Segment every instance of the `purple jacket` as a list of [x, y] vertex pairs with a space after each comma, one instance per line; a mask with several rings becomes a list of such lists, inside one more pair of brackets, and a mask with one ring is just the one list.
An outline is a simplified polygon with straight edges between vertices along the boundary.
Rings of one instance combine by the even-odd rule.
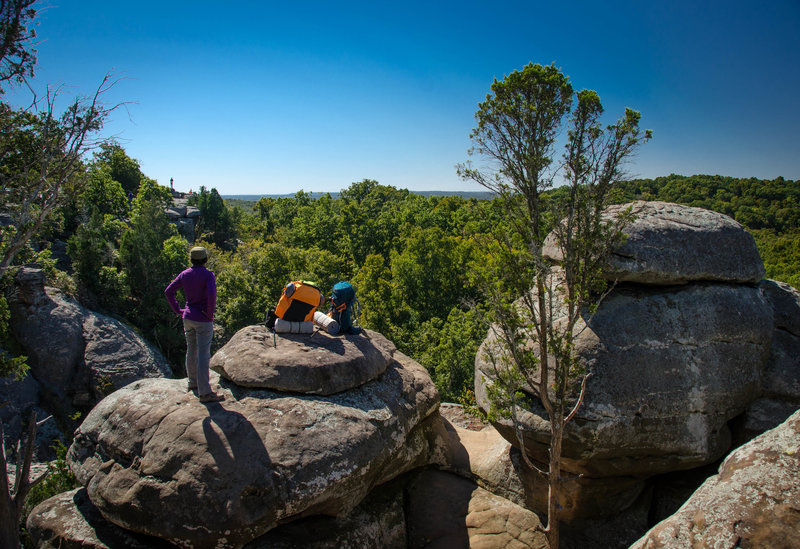
[[[192, 266], [179, 274], [167, 287], [164, 292], [169, 305], [176, 314], [186, 319], [201, 322], [212, 322], [216, 304], [216, 286], [215, 275], [203, 266]], [[176, 297], [177, 291], [182, 288], [186, 298], [186, 305], [184, 309], [179, 308]]]

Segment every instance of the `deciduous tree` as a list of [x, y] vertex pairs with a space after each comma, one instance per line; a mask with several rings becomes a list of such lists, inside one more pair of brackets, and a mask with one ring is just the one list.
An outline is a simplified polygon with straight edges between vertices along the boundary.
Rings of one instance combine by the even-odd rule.
[[[495, 366], [489, 392], [493, 410], [511, 418], [519, 434], [517, 411], [526, 405], [527, 394], [539, 399], [548, 416], [551, 430], [548, 471], [549, 492], [546, 531], [551, 549], [557, 549], [559, 537], [559, 490], [562, 439], [565, 427], [580, 407], [590, 373], [583, 372], [572, 350], [577, 328], [602, 296], [603, 284], [599, 276], [608, 250], [620, 240], [622, 219], [609, 219], [602, 215], [610, 187], [621, 178], [624, 163], [651, 133], [639, 130], [639, 113], [629, 109], [616, 123], [604, 128], [599, 121], [603, 110], [597, 93], [585, 89], [575, 94], [567, 76], [554, 66], [528, 65], [494, 83], [475, 115], [477, 124], [470, 136], [474, 145], [470, 152], [486, 163], [476, 168], [469, 164], [459, 166], [459, 174], [495, 192], [505, 205], [511, 227], [492, 248], [495, 259], [487, 291], [496, 344], [490, 348], [488, 359]], [[556, 274], [544, 251], [549, 230], [553, 230], [547, 244], [561, 256], [560, 274]], [[557, 140], [563, 137], [566, 143], [561, 159], [556, 155]], [[566, 186], [550, 196], [542, 194], [563, 180]], [[522, 437], [518, 436], [524, 458], [530, 467], [537, 467], [527, 456]]]
[[32, 7], [36, 0], [0, 0], [0, 86], [9, 81], [16, 84], [24, 82], [26, 78], [33, 76], [36, 59], [36, 53], [33, 42], [36, 36], [35, 29], [31, 27], [36, 15], [36, 10]]
[[54, 108], [60, 90], [51, 91], [33, 110], [14, 109], [5, 103], [0, 103], [0, 209], [10, 223], [0, 230], [0, 275], [4, 274], [18, 252], [66, 200], [65, 187], [82, 172], [84, 154], [99, 144], [98, 134], [105, 120], [114, 108], [101, 105], [101, 96], [114, 84], [107, 76], [92, 97], [78, 97], [60, 116]]

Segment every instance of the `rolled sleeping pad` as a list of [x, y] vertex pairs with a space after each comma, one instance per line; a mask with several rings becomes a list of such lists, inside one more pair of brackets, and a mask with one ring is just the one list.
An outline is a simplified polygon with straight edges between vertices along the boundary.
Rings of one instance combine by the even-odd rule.
[[308, 334], [313, 332], [313, 321], [304, 321], [292, 322], [279, 318], [276, 319], [274, 328], [277, 333]]
[[314, 323], [319, 326], [328, 333], [335, 335], [339, 333], [340, 327], [338, 322], [331, 317], [325, 314], [320, 311], [316, 311], [314, 315]]

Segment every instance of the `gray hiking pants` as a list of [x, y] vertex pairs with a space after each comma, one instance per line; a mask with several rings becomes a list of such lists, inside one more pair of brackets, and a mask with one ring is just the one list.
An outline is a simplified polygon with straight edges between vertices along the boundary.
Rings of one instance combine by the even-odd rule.
[[190, 386], [197, 385], [199, 395], [207, 394], [212, 392], [209, 381], [209, 372], [210, 350], [213, 332], [213, 322], [200, 322], [184, 318], [183, 322], [187, 348], [185, 365]]

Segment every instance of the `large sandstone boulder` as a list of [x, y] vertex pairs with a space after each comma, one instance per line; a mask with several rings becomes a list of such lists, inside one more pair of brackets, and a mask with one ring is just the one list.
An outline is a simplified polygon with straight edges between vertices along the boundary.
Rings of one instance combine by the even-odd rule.
[[800, 546], [800, 419], [800, 412], [796, 412], [780, 426], [759, 436], [730, 454], [721, 465], [718, 475], [709, 478], [673, 516], [659, 523], [635, 544], [633, 548], [736, 547], [764, 547], [787, 548]]
[[171, 367], [161, 353], [145, 341], [128, 326], [113, 318], [86, 310], [83, 325], [83, 335], [85, 342], [83, 357], [83, 364], [88, 371], [93, 404], [108, 393], [118, 389], [138, 379], [154, 377], [172, 377]]
[[[727, 422], [738, 414], [760, 393], [760, 371], [768, 356], [772, 330], [772, 310], [756, 287], [741, 285], [695, 284], [663, 288], [621, 284], [606, 299], [586, 327], [577, 327], [576, 351], [581, 363], [591, 374], [584, 403], [564, 434], [563, 468], [592, 477], [648, 475], [700, 466], [721, 457], [731, 444]], [[550, 432], [546, 414], [537, 399], [531, 399], [531, 409], [519, 413], [527, 451], [534, 459], [546, 463]], [[488, 355], [496, 344], [490, 334], [476, 357], [476, 396], [480, 405], [488, 410], [487, 384], [495, 377]], [[511, 442], [517, 444], [511, 420], [498, 419], [493, 425]]]
[[212, 357], [211, 368], [241, 387], [263, 388], [308, 394], [329, 395], [357, 387], [381, 375], [393, 359], [394, 345], [380, 334], [368, 330], [358, 335], [332, 336], [322, 331], [310, 335], [275, 334], [262, 325], [245, 327], [235, 334], [228, 343]]
[[87, 310], [70, 297], [55, 289], [44, 286], [45, 280], [43, 272], [35, 268], [22, 268], [15, 279], [14, 290], [9, 302], [12, 314], [12, 329], [15, 337], [29, 358], [30, 372], [39, 383], [61, 403], [65, 399], [75, 406], [91, 406], [107, 393], [137, 379], [151, 377], [172, 377], [171, 368], [163, 355], [126, 325], [116, 319]]
[[[704, 209], [670, 203], [638, 201], [630, 204], [610, 206], [606, 211], [609, 216], [614, 216], [629, 208], [637, 218], [623, 230], [627, 236], [625, 241], [612, 255], [607, 276], [609, 280], [661, 285], [686, 283], [692, 281], [716, 281], [746, 283], [756, 283], [764, 277], [765, 271], [753, 238], [738, 222], [723, 214]], [[544, 254], [558, 262], [563, 258], [552, 237], [547, 240]]]
[[[625, 230], [628, 238], [609, 259], [608, 280], [616, 281], [593, 314], [586, 313], [574, 328], [576, 357], [590, 376], [582, 405], [564, 433], [562, 452], [563, 486], [562, 511], [573, 540], [590, 540], [592, 546], [605, 546], [600, 539], [631, 539], [646, 521], [654, 492], [650, 476], [701, 467], [721, 459], [748, 428], [756, 435], [793, 411], [798, 353], [791, 330], [800, 325], [800, 297], [787, 288], [761, 282], [764, 270], [752, 238], [737, 222], [717, 213], [671, 204], [640, 202], [608, 209], [610, 216], [630, 207], [637, 218]], [[524, 449], [533, 461], [545, 465], [549, 460], [550, 425], [547, 414], [531, 387], [527, 404], [518, 409], [519, 433], [510, 420], [499, 418], [492, 424], [511, 445]], [[482, 409], [489, 409], [488, 389], [504, 368], [495, 334], [491, 329], [476, 358], [476, 397]], [[521, 483], [527, 507], [544, 511], [543, 478], [514, 459], [516, 448], [492, 462], [494, 471], [514, 470]], [[564, 290], [564, 275], [555, 267], [550, 280], [557, 290]], [[557, 326], [566, 322], [565, 311], [555, 303], [551, 313]], [[545, 251], [556, 263], [562, 259], [550, 236]], [[580, 379], [571, 382], [571, 404], [575, 403]], [[531, 340], [530, 346], [535, 354], [539, 348]], [[665, 509], [673, 503], [662, 497]], [[738, 426], [747, 418], [745, 430]]]
[[106, 519], [129, 530], [196, 547], [234, 547], [250, 541], [282, 523], [313, 515], [343, 516], [356, 507], [372, 488], [418, 466], [445, 461], [446, 451], [438, 409], [438, 394], [425, 369], [397, 351], [382, 376], [356, 388], [331, 396], [313, 396], [242, 387], [223, 379], [217, 388], [227, 396], [224, 402], [204, 405], [187, 389], [184, 380], [142, 379], [111, 394], [93, 409], [77, 432], [67, 460], [92, 501]]

